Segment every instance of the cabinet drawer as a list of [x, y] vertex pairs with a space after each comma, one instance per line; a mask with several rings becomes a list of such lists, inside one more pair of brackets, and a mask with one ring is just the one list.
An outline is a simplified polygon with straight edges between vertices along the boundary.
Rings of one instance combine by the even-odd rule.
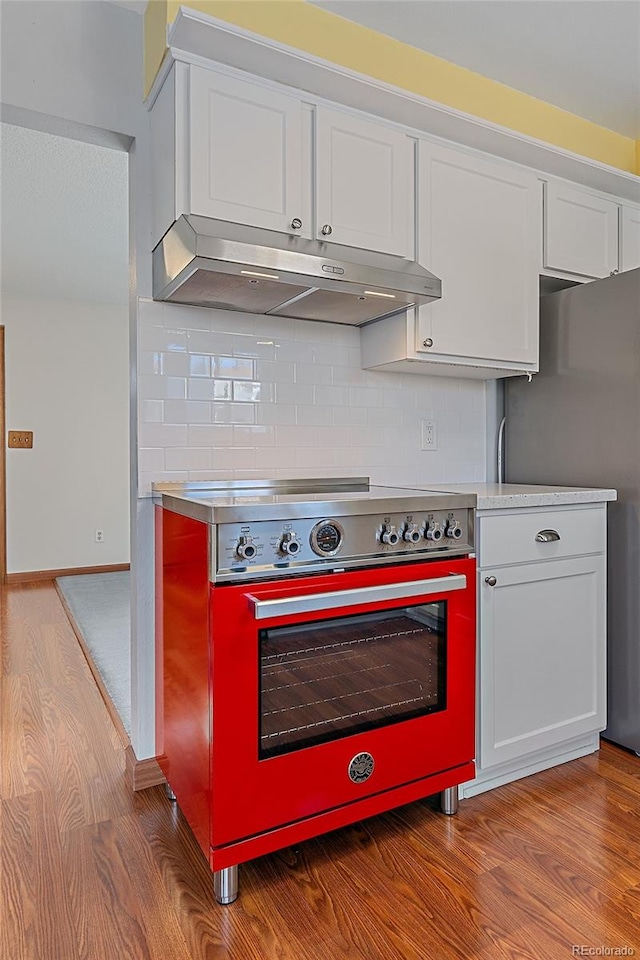
[[[529, 510], [522, 512], [479, 517], [478, 553], [481, 567], [487, 567], [561, 558], [577, 555], [604, 552], [606, 544], [606, 505], [600, 503], [597, 507], [543, 510]], [[536, 536], [543, 531], [553, 531], [559, 535], [559, 539], [551, 539], [546, 542], [536, 541]]]

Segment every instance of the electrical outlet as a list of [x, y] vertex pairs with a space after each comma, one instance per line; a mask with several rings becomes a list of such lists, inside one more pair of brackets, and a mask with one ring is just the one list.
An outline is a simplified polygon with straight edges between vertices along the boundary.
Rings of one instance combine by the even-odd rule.
[[421, 426], [421, 449], [424, 450], [433, 451], [437, 450], [437, 424], [436, 420], [423, 420]]
[[95, 542], [100, 543], [104, 542], [104, 532], [101, 530], [97, 529], [95, 532]]
[[24, 449], [29, 449], [33, 447], [33, 431], [26, 431], [8, 431], [8, 447], [11, 449], [23, 448]]

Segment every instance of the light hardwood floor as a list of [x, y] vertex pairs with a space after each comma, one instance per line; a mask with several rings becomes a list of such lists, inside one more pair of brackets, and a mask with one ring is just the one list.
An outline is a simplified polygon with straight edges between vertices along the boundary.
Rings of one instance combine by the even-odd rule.
[[124, 782], [124, 751], [51, 582], [13, 586], [0, 590], [2, 642], [0, 796], [1, 878], [0, 945], [2, 960], [401, 960], [493, 959], [560, 960], [581, 954], [572, 948], [629, 948], [640, 956], [640, 759], [606, 743], [599, 753], [466, 801], [454, 819], [437, 814], [435, 800], [419, 802], [240, 867], [241, 899], [226, 909], [215, 904], [210, 871], [181, 816], [159, 786], [133, 796]]

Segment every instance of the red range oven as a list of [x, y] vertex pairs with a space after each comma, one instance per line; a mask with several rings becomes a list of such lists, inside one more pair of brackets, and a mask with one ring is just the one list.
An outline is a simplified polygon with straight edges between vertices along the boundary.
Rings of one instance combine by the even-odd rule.
[[474, 777], [475, 603], [475, 560], [473, 556], [473, 497], [378, 487], [356, 480], [162, 486], [162, 506], [157, 506], [157, 724], [159, 761], [172, 799], [177, 799], [214, 872], [216, 895], [221, 904], [236, 899], [238, 863], [430, 794], [442, 792], [444, 813], [457, 811], [457, 784]]

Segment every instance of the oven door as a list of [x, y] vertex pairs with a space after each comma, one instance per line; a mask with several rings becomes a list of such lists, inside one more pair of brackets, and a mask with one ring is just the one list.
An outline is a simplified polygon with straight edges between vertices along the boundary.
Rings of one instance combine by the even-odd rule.
[[211, 603], [213, 648], [212, 665], [212, 846], [218, 847], [468, 763], [474, 756], [475, 625], [475, 560], [457, 559], [284, 580], [268, 584], [212, 586]]

